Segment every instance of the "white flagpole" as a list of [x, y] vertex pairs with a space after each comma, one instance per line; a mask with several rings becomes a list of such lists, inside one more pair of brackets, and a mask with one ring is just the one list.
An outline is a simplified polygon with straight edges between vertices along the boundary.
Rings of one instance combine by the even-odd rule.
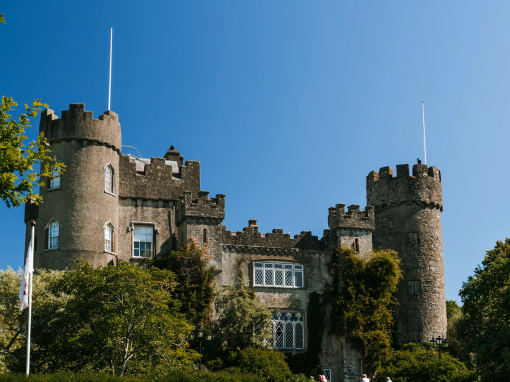
[[425, 126], [424, 109], [424, 103], [422, 100], [422, 107], [423, 125], [423, 130], [424, 148], [424, 164], [427, 164], [426, 151], [426, 145], [425, 130]]
[[[29, 375], [30, 365], [30, 356], [31, 334], [31, 324], [32, 302], [32, 296], [33, 274], [33, 269], [30, 274], [29, 281], [29, 308], [28, 331], [27, 353], [26, 366], [26, 374]], [[30, 222], [32, 226], [31, 237], [31, 242], [34, 243], [35, 222], [35, 221]], [[31, 257], [33, 262], [34, 249], [34, 245], [32, 245]]]
[[109, 93], [108, 106], [108, 110], [110, 110], [111, 92], [111, 81], [112, 63], [112, 42], [113, 30], [113, 26], [111, 26], [111, 31], [110, 50], [110, 63], [109, 82]]

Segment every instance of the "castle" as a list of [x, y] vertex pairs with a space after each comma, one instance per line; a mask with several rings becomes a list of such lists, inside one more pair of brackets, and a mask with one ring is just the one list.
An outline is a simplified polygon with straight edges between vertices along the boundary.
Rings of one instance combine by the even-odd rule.
[[[409, 165], [397, 165], [397, 175], [389, 166], [370, 172], [367, 178], [367, 206], [362, 211], [359, 205], [338, 204], [328, 210], [328, 227], [321, 240], [306, 230], [292, 237], [281, 229], [273, 229], [271, 233], [260, 233], [255, 220], [249, 220], [247, 228], [237, 232], [228, 231], [221, 223], [225, 217], [225, 195], [209, 196], [209, 192], [200, 190], [200, 162], [186, 160], [172, 146], [162, 158], [143, 159], [121, 154], [121, 131], [117, 114], [108, 110], [97, 119], [80, 104], [72, 104], [59, 118], [49, 109], [42, 112], [40, 126], [57, 160], [67, 165], [65, 170], [39, 190], [45, 201], [39, 206], [29, 201], [25, 206], [26, 247], [30, 239], [30, 220], [36, 220], [35, 268], [66, 269], [73, 259], [82, 259], [97, 267], [161, 255], [184, 244], [192, 236], [201, 244], [207, 243], [213, 264], [221, 270], [217, 279], [218, 286], [233, 284], [242, 269], [247, 285], [255, 290], [257, 298], [275, 311], [273, 316], [274, 348], [295, 352], [305, 351], [308, 343], [307, 308], [310, 292], [323, 292], [324, 282], [329, 280], [328, 264], [334, 245], [341, 244], [352, 247], [361, 256], [369, 255], [372, 249], [392, 249], [399, 252], [405, 277], [398, 287], [395, 335], [397, 343], [415, 342], [446, 335], [446, 316], [441, 224], [442, 200], [441, 173], [437, 168], [415, 163], [410, 176]], [[362, 356], [346, 341], [325, 331], [323, 336], [321, 362], [324, 374], [332, 381], [356, 381], [363, 367]]]

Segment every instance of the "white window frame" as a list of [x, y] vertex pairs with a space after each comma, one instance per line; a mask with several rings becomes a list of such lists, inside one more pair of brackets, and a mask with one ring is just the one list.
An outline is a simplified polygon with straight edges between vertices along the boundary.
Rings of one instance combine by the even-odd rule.
[[[59, 241], [60, 225], [58, 221], [54, 220], [48, 225], [48, 243], [47, 245], [48, 249], [58, 249], [59, 247]], [[53, 241], [53, 245], [52, 243], [52, 239], [56, 239], [55, 238], [57, 239]]]
[[113, 225], [110, 220], [109, 222], [105, 224], [103, 228], [104, 230], [104, 250], [105, 252], [114, 253], [114, 245], [115, 239], [114, 241], [115, 230]]
[[321, 375], [324, 375], [326, 377], [327, 381], [331, 382], [332, 380], [332, 370], [331, 368], [327, 368], [325, 369], [321, 369]]
[[54, 178], [50, 180], [50, 185], [49, 189], [56, 189], [61, 187], [61, 174], [55, 170], [53, 169], [51, 170], [51, 174], [53, 177]]
[[[152, 253], [154, 250], [154, 233], [155, 231], [154, 226], [151, 225], [135, 224], [133, 228], [132, 241], [133, 239], [133, 258], [153, 258]], [[149, 256], [145, 256], [135, 255], [136, 252], [141, 253], [141, 247], [139, 243], [151, 243], [149, 250], [152, 254]], [[151, 232], [150, 233], [150, 242], [146, 241], [136, 240], [137, 235], [145, 235], [145, 239], [147, 234], [146, 229], [150, 228]], [[144, 233], [140, 232], [140, 228], [144, 228]], [[144, 250], [147, 251], [146, 244]], [[138, 242], [138, 247], [137, 245]]]
[[114, 184], [115, 174], [115, 170], [113, 166], [110, 161], [104, 168], [105, 176], [105, 181], [104, 190], [105, 192], [110, 194], [115, 195], [115, 188]]
[[[302, 312], [286, 311], [277, 311], [273, 313], [271, 327], [272, 325], [272, 335], [273, 333], [272, 348], [277, 349], [296, 350], [305, 349], [305, 335], [304, 316]], [[292, 339], [288, 338], [289, 331], [291, 331]], [[299, 346], [298, 335], [301, 339], [301, 346]], [[281, 329], [282, 333], [278, 335], [277, 330]], [[290, 341], [292, 341], [291, 346], [288, 346]]]
[[[253, 286], [260, 287], [267, 287], [284, 288], [299, 289], [304, 288], [304, 266], [300, 264], [276, 261], [277, 262], [269, 261], [253, 261]], [[301, 278], [301, 286], [296, 281], [296, 275]], [[276, 281], [282, 279], [281, 283]], [[261, 278], [262, 283], [259, 282]]]

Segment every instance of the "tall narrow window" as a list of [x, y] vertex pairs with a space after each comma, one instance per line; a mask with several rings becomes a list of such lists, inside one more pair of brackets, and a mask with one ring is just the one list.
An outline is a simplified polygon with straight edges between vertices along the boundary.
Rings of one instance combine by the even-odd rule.
[[111, 165], [107, 165], [105, 168], [105, 191], [110, 193], [114, 193], [113, 190], [113, 168]]
[[355, 248], [355, 253], [359, 253], [360, 251], [360, 249], [359, 238], [355, 238], [355, 242], [354, 245], [355, 243], [354, 250]]
[[410, 295], [419, 294], [420, 294], [421, 289], [420, 285], [420, 281], [408, 281], [408, 291]]
[[50, 182], [50, 189], [57, 188], [59, 188], [61, 184], [61, 174], [53, 169], [52, 168], [51, 174], [53, 177]]
[[321, 369], [321, 374], [325, 376], [326, 380], [331, 382], [332, 380], [332, 370], [330, 369]]
[[104, 230], [105, 234], [105, 245], [104, 250], [108, 252], [114, 252], [114, 229], [112, 224], [108, 223], [105, 228]]
[[133, 256], [136, 257], [148, 258], [152, 257], [153, 243], [153, 228], [150, 226], [135, 226], [133, 236], [133, 250], [134, 248]]
[[407, 233], [406, 245], [409, 246], [419, 246], [419, 238], [418, 233]]
[[207, 242], [207, 229], [204, 228], [203, 231], [203, 244], [206, 244]]
[[54, 249], [59, 248], [59, 223], [55, 221], [54, 222], [50, 224], [49, 228], [48, 243], [48, 248], [50, 249]]

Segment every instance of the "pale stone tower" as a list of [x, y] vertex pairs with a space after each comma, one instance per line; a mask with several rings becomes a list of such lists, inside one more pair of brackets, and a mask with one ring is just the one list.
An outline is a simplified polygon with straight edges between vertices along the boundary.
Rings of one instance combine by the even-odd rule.
[[413, 175], [409, 176], [409, 165], [397, 165], [397, 176], [393, 177], [393, 170], [389, 167], [382, 167], [379, 172], [372, 171], [367, 178], [367, 204], [375, 206], [375, 229], [373, 233], [374, 249], [391, 249], [397, 251], [401, 259], [404, 277], [398, 288], [397, 296], [398, 304], [395, 308], [396, 317], [395, 328], [396, 342], [401, 345], [407, 342], [416, 342], [428, 340], [439, 335], [445, 337], [447, 324], [446, 315], [441, 216], [443, 208], [441, 174], [437, 168], [419, 164], [413, 165]]

